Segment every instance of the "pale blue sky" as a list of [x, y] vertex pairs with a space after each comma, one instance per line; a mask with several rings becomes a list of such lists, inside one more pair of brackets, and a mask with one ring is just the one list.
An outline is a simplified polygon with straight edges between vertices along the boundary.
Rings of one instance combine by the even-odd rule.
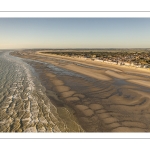
[[150, 48], [150, 18], [0, 18], [0, 49], [4, 49], [33, 48]]

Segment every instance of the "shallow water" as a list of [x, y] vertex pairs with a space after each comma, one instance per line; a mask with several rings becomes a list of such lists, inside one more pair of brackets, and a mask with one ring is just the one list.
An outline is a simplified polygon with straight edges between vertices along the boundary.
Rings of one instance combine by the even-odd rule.
[[[57, 132], [64, 131], [62, 132], [70, 131], [65, 123], [61, 118], [58, 113], [57, 108], [52, 104], [50, 100], [45, 93], [45, 88], [41, 84], [37, 77], [34, 73], [34, 69], [20, 58], [9, 55], [9, 51], [1, 51], [0, 54], [0, 115], [0, 132]], [[73, 123], [79, 128], [78, 132], [82, 128], [75, 122]], [[63, 111], [64, 112], [68, 111], [65, 107]]]
[[[81, 67], [93, 70], [97, 75], [101, 74], [109, 76], [106, 71], [108, 70], [118, 73], [123, 76], [129, 73], [139, 78], [137, 72], [127, 72], [112, 68], [112, 69], [107, 67], [93, 68], [87, 64], [86, 66], [81, 64], [77, 62], [68, 61], [52, 58], [40, 56], [33, 53], [30, 55], [28, 52], [19, 54], [17, 53], [14, 55], [23, 57], [29, 65], [33, 67], [39, 78], [41, 83], [46, 89], [46, 93], [49, 98], [53, 103], [57, 109], [59, 116], [61, 116], [61, 121], [65, 122], [66, 128], [64, 128], [64, 124], [59, 125], [59, 128], [66, 130], [64, 131], [71, 131], [76, 128], [76, 131], [79, 131], [79, 126], [75, 123], [79, 122], [83, 129], [87, 132], [132, 132], [145, 132], [150, 131], [150, 125], [149, 127], [150, 120], [149, 105], [150, 107], [149, 88], [147, 87], [141, 86], [137, 84], [128, 82], [129, 81], [125, 79], [119, 78], [110, 75], [111, 81], [104, 81], [100, 79], [96, 79], [85, 74], [83, 76], [82, 72], [76, 72], [76, 70], [70, 69], [66, 66], [71, 65], [81, 68]], [[148, 76], [140, 78], [142, 80], [149, 80], [148, 74], [143, 74]], [[73, 116], [77, 118], [72, 120]], [[131, 75], [131, 79], [135, 79]], [[69, 111], [65, 110], [67, 107]], [[43, 115], [46, 116], [46, 113]], [[40, 103], [40, 101], [37, 102]]]

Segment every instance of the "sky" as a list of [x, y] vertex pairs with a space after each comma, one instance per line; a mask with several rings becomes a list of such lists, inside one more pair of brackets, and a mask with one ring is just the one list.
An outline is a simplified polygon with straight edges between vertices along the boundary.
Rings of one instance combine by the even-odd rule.
[[150, 18], [0, 18], [0, 49], [14, 49], [35, 48], [150, 48]]

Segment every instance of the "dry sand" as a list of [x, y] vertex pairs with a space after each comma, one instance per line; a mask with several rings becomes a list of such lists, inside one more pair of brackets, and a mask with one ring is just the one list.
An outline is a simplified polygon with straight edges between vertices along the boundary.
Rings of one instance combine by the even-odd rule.
[[36, 69], [41, 70], [42, 76], [41, 81], [43, 79], [49, 81], [45, 86], [51, 91], [57, 95], [55, 102], [58, 101], [72, 109], [78, 121], [85, 131], [90, 132], [150, 132], [150, 96], [149, 92], [150, 82], [150, 75], [148, 70], [141, 69], [137, 69], [130, 67], [120, 66], [101, 63], [88, 60], [84, 60], [77, 58], [72, 58], [54, 55], [41, 54], [40, 52], [34, 53], [30, 53], [24, 52], [24, 55], [17, 55], [21, 57], [48, 63], [53, 65], [57, 68], [66, 69], [70, 71], [80, 75], [80, 76], [65, 74], [62, 73], [66, 71], [59, 72], [51, 68], [47, 68], [45, 64], [41, 67], [37, 68], [37, 66], [33, 63], [29, 63]]
[[[82, 63], [87, 64], [87, 62], [90, 66], [95, 65], [100, 65], [101, 68], [105, 68], [105, 69], [107, 68], [119, 72], [123, 72], [120, 70], [132, 71], [130, 70], [137, 72], [141, 73], [139, 72], [143, 71], [142, 72], [141, 74], [150, 73], [150, 69], [143, 68], [139, 68], [131, 66], [122, 66], [113, 64], [109, 64], [104, 62], [94, 61], [90, 59], [86, 59], [74, 57], [70, 57], [62, 56], [54, 54], [46, 54], [42, 53], [45, 51], [37, 51], [35, 54], [39, 55], [57, 58], [61, 59], [65, 59], [70, 60], [76, 62], [76, 61], [79, 62], [84, 62]], [[46, 50], [45, 52], [47, 52]]]

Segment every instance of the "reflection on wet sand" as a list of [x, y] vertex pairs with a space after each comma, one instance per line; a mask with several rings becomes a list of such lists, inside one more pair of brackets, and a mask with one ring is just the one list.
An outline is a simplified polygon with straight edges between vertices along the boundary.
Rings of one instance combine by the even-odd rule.
[[[91, 62], [87, 62], [83, 61], [57, 57], [49, 56], [45, 56], [40, 54], [24, 52], [24, 56], [20, 53], [16, 53], [15, 55], [21, 57], [29, 59], [28, 63], [35, 68], [35, 71], [39, 73], [39, 77], [42, 83], [46, 88], [46, 92], [51, 101], [56, 107], [64, 120], [66, 120], [68, 127], [70, 122], [65, 116], [62, 110], [66, 108], [70, 111], [72, 115], [71, 117], [78, 122], [86, 132], [145, 132], [150, 131], [150, 108], [149, 110], [150, 102], [149, 86], [150, 80], [150, 76], [148, 72], [141, 72], [137, 70], [122, 67], [118, 67], [110, 65], [105, 65], [97, 63]], [[71, 124], [70, 128], [74, 128], [76, 127]]]

